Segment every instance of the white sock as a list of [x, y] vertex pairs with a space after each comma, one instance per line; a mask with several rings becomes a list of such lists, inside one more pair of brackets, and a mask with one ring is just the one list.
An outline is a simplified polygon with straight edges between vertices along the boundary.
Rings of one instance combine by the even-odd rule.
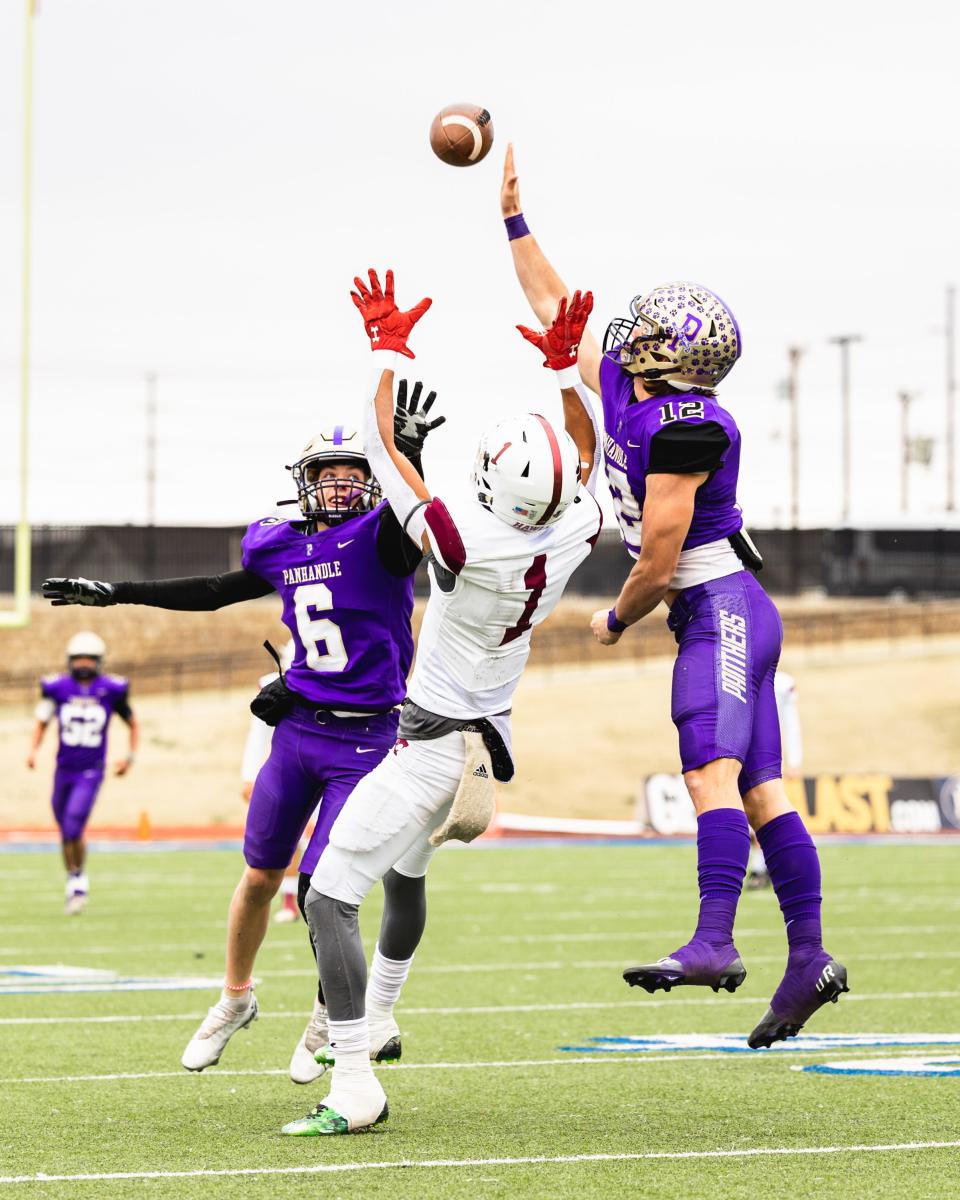
[[385, 1094], [373, 1071], [369, 1055], [369, 1034], [367, 1016], [354, 1020], [329, 1022], [330, 1045], [335, 1057], [330, 1092], [323, 1103], [347, 1119], [351, 1126], [371, 1123], [379, 1114], [385, 1101]]
[[229, 990], [224, 986], [221, 995], [221, 1003], [223, 1003], [237, 1012], [245, 1010], [249, 1005], [252, 999], [253, 991], [252, 986], [241, 993], [234, 990]]
[[762, 851], [759, 847], [755, 847], [750, 854], [748, 864], [748, 869], [750, 873], [762, 873], [766, 871], [766, 865], [764, 856]]
[[298, 880], [296, 877], [284, 876], [281, 881], [280, 892], [282, 896], [296, 896], [298, 891]]
[[413, 957], [406, 960], [394, 960], [384, 957], [377, 945], [372, 959], [367, 988], [367, 1004], [373, 1015], [391, 1014], [394, 1006], [399, 998], [402, 987], [408, 977]]

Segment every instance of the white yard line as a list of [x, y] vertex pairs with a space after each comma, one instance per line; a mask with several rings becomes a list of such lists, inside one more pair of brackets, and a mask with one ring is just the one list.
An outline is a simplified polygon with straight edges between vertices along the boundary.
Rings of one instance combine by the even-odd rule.
[[[692, 1006], [753, 1005], [762, 1009], [764, 1002], [762, 997], [716, 996], [712, 994], [701, 997], [670, 997], [662, 999], [639, 998], [630, 1000], [605, 1002], [591, 1001], [566, 1003], [435, 1007], [405, 1007], [400, 1011], [401, 1019], [412, 1016], [497, 1015], [511, 1013], [580, 1011]], [[198, 1021], [207, 1016], [205, 1012], [184, 1013], [89, 1016], [14, 1017], [0, 1018], [0, 1026], [117, 1023], [136, 1023], [154, 1021]], [[940, 999], [955, 999], [960, 997], [960, 990], [849, 994], [842, 999], [845, 1006], [859, 1002]], [[306, 1019], [310, 1014], [306, 1011], [260, 1012], [258, 1019]]]
[[[377, 1070], [389, 1073], [396, 1071], [453, 1070], [492, 1070], [573, 1065], [599, 1065], [615, 1063], [678, 1061], [678, 1053], [666, 1055], [649, 1055], [643, 1054], [621, 1055], [599, 1054], [578, 1058], [571, 1057], [531, 1060], [472, 1062], [401, 1063], [378, 1066]], [[9, 1078], [0, 1078], [0, 1085], [23, 1084], [51, 1084], [81, 1082], [105, 1082], [162, 1078], [191, 1079], [197, 1075], [182, 1068], [178, 1071], [171, 1071]], [[254, 1076], [255, 1077], [288, 1076], [287, 1068], [234, 1070], [222, 1070], [218, 1069], [212, 1071], [205, 1078]], [[684, 1061], [726, 1059], [731, 1057], [730, 1053], [711, 1052], [683, 1055]], [[836, 1052], [848, 1056], [854, 1050], [859, 1054], [861, 1047], [837, 1047]], [[891, 1050], [889, 1046], [883, 1048], [884, 1055], [889, 1057]]]
[[[598, 1051], [588, 1056], [509, 1061], [401, 1063], [377, 1065], [377, 1070], [388, 1074], [401, 1071], [486, 1070], [523, 1069], [574, 1065], [591, 1066], [701, 1061], [742, 1061], [746, 1064], [785, 1062], [789, 1058], [819, 1058], [837, 1056], [844, 1058], [855, 1052], [863, 1058], [890, 1058], [891, 1046], [853, 1046], [849, 1045], [805, 1050], [796, 1049], [776, 1051], [772, 1054], [751, 1054], [747, 1052], [687, 1052], [681, 1049], [666, 1054], [653, 1054], [642, 1051], [618, 1054]], [[166, 1078], [184, 1080], [197, 1079], [197, 1073], [180, 1070], [30, 1077], [0, 1077], [0, 1085], [45, 1084], [147, 1080]], [[204, 1079], [251, 1077], [288, 1077], [287, 1068], [257, 1069], [217, 1069], [204, 1074]], [[924, 1043], [917, 1042], [896, 1049], [904, 1053], [917, 1050]]]
[[67, 1175], [39, 1173], [34, 1175], [0, 1176], [0, 1184], [107, 1181], [111, 1180], [314, 1175], [395, 1169], [399, 1167], [424, 1169], [537, 1165], [557, 1165], [668, 1160], [736, 1159], [777, 1156], [883, 1153], [901, 1153], [937, 1149], [954, 1149], [960, 1147], [960, 1141], [927, 1141], [898, 1143], [787, 1147], [760, 1147], [698, 1151], [656, 1151], [640, 1153], [622, 1153], [450, 1159], [401, 1159], [392, 1161], [312, 1164], [302, 1166], [205, 1169], [170, 1171], [109, 1172]]

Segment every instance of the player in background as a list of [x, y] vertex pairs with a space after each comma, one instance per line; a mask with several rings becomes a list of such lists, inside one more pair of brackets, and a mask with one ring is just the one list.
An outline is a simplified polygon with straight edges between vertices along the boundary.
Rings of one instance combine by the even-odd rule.
[[[436, 843], [450, 836], [468, 840], [482, 832], [493, 815], [493, 778], [507, 783], [513, 773], [510, 731], [511, 701], [529, 654], [532, 629], [552, 612], [574, 570], [587, 557], [600, 532], [601, 514], [592, 493], [579, 481], [591, 478], [596, 432], [575, 388], [577, 348], [593, 302], [590, 294], [562, 303], [547, 333], [522, 332], [541, 348], [561, 387], [567, 430], [558, 432], [543, 416], [526, 414], [499, 422], [480, 439], [470, 485], [445, 500], [432, 495], [393, 440], [390, 418], [397, 353], [406, 353], [409, 332], [429, 301], [404, 314], [395, 305], [392, 272], [387, 272], [384, 291], [371, 270], [369, 288], [357, 278], [354, 298], [376, 355], [363, 428], [372, 466], [397, 517], [415, 546], [428, 555], [431, 590], [418, 642], [417, 659], [394, 750], [356, 789], [342, 810], [311, 881], [304, 908], [314, 938], [322, 988], [328, 1003], [330, 1046], [325, 1058], [334, 1063], [330, 1094], [308, 1116], [284, 1126], [284, 1134], [307, 1136], [343, 1134], [375, 1124], [387, 1118], [386, 1096], [371, 1067], [371, 1056], [385, 1037], [400, 1042], [393, 1010], [425, 926], [422, 893], [399, 890], [394, 881], [423, 879]], [[358, 906], [381, 877], [385, 884], [385, 907], [369, 980], [358, 924]]]
[[[778, 669], [774, 679], [775, 697], [780, 727], [783, 752], [784, 776], [788, 779], [802, 777], [802, 738], [795, 680], [790, 674]], [[771, 882], [762, 850], [757, 840], [755, 831], [751, 830], [751, 847], [746, 884], [749, 889], [756, 890], [769, 887]]]
[[[623, 542], [636, 562], [611, 610], [594, 613], [591, 629], [600, 644], [614, 645], [630, 626], [666, 601], [679, 649], [673, 680], [672, 718], [678, 730], [684, 778], [698, 816], [699, 921], [692, 940], [660, 960], [626, 970], [625, 979], [650, 991], [691, 984], [736, 990], [746, 973], [733, 941], [733, 925], [749, 856], [749, 826], [756, 830], [785, 921], [789, 949], [786, 971], [767, 1012], [748, 1039], [754, 1049], [794, 1035], [820, 1006], [847, 990], [845, 969], [823, 949], [821, 929], [821, 872], [816, 847], [783, 788], [780, 738], [773, 687], [783, 630], [776, 607], [743, 563], [759, 568], [759, 556], [745, 534], [736, 495], [741, 438], [732, 415], [716, 401], [715, 390], [741, 353], [740, 330], [730, 309], [710, 290], [692, 283], [667, 284], [633, 300], [630, 316], [610, 323], [602, 348], [588, 333], [578, 357], [582, 381], [602, 399], [604, 466]], [[500, 203], [518, 279], [537, 317], [544, 321], [568, 291], [525, 224], [511, 146], [505, 161]]]
[[73, 636], [67, 646], [67, 673], [41, 679], [41, 698], [35, 710], [36, 719], [26, 763], [28, 769], [36, 769], [36, 754], [52, 717], [58, 718], [59, 739], [52, 802], [53, 811], [61, 834], [63, 859], [67, 872], [65, 911], [69, 916], [81, 913], [89, 893], [89, 880], [85, 870], [86, 850], [84, 831], [104, 778], [108, 726], [114, 713], [129, 726], [129, 746], [127, 756], [116, 763], [113, 771], [119, 776], [126, 775], [133, 763], [139, 740], [139, 726], [129, 702], [129, 684], [126, 679], [101, 673], [107, 646], [95, 632], [80, 632]]
[[[270, 906], [310, 816], [319, 802], [319, 818], [300, 866], [303, 892], [345, 797], [392, 747], [412, 656], [413, 575], [421, 558], [381, 495], [358, 434], [340, 424], [315, 436], [291, 468], [301, 517], [290, 522], [273, 517], [251, 523], [242, 542], [242, 569], [216, 576], [117, 584], [81, 579], [47, 579], [42, 592], [56, 604], [139, 604], [186, 611], [212, 610], [278, 592], [283, 602], [282, 618], [297, 648], [291, 668], [253, 702], [275, 727], [269, 759], [257, 776], [247, 816], [244, 843], [245, 871], [232, 898], [228, 919], [225, 980], [222, 993], [183, 1052], [182, 1066], [199, 1071], [217, 1063], [231, 1036], [257, 1018], [252, 967], [269, 923]], [[318, 993], [311, 1018], [290, 1060], [293, 1081], [306, 1084], [322, 1073], [311, 1052], [328, 1041], [323, 996]], [[416, 385], [409, 408], [399, 407], [395, 418], [408, 447], [418, 453], [428, 432], [442, 421], [425, 417], [433, 396], [416, 412], [421, 386]]]
[[[269, 756], [272, 739], [273, 727], [252, 713], [241, 759], [241, 794], [245, 803], [249, 805], [257, 775]], [[295, 854], [284, 873], [280, 886], [281, 905], [274, 914], [273, 920], [278, 923], [291, 923], [301, 918], [298, 903], [298, 862], [307, 848], [309, 839], [305, 830], [298, 844], [299, 854]], [[295, 648], [291, 639], [280, 652], [280, 669], [286, 671], [292, 664]], [[278, 671], [259, 677], [259, 688], [263, 689], [280, 678]]]

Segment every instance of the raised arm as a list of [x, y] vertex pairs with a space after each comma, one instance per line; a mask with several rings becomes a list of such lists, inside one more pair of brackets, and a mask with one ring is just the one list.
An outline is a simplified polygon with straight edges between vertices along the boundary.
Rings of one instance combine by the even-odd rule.
[[[509, 144], [506, 153], [501, 190], [501, 210], [505, 223], [517, 278], [536, 317], [545, 326], [552, 320], [561, 299], [571, 299], [571, 293], [542, 250], [527, 226], [520, 203], [519, 184], [514, 161], [513, 146]], [[600, 394], [600, 364], [602, 356], [599, 341], [587, 331], [583, 336], [577, 364], [582, 381], [596, 394]]]
[[433, 497], [409, 460], [396, 445], [394, 431], [394, 380], [399, 355], [414, 358], [406, 342], [415, 324], [433, 303], [428, 297], [407, 312], [401, 312], [395, 303], [393, 271], [387, 270], [383, 289], [375, 271], [369, 269], [369, 286], [356, 276], [351, 297], [361, 314], [374, 356], [374, 366], [364, 411], [364, 446], [370, 466], [405, 533], [426, 552], [429, 548], [424, 511]]
[[569, 301], [564, 297], [559, 301], [552, 321], [544, 331], [539, 332], [523, 326], [516, 326], [525, 340], [538, 347], [544, 355], [544, 366], [554, 372], [561, 390], [566, 430], [578, 447], [581, 469], [581, 481], [592, 494], [596, 484], [595, 464], [600, 437], [592, 404], [581, 381], [578, 365], [578, 355], [581, 349], [587, 321], [593, 306], [592, 292], [582, 294], [577, 290]]

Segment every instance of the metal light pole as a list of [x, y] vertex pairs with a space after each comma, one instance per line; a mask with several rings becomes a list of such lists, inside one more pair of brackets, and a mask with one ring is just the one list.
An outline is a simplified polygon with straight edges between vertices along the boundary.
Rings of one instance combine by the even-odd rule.
[[146, 392], [146, 405], [145, 410], [146, 422], [145, 449], [146, 471], [145, 475], [146, 489], [146, 522], [149, 527], [155, 525], [156, 511], [156, 460], [157, 438], [156, 434], [157, 416], [157, 372], [149, 371], [145, 374]]
[[146, 388], [146, 435], [145, 440], [146, 476], [146, 514], [147, 526], [145, 542], [144, 571], [148, 579], [156, 576], [157, 559], [156, 511], [157, 407], [157, 391], [158, 377], [156, 371], [148, 371], [145, 376]]
[[799, 364], [803, 351], [801, 347], [793, 346], [788, 349], [789, 366], [788, 385], [788, 397], [790, 413], [789, 445], [790, 449], [790, 501], [791, 527], [796, 530], [799, 526], [799, 430], [798, 407], [798, 386]]
[[800, 570], [799, 556], [800, 552], [799, 515], [799, 449], [798, 382], [800, 360], [804, 351], [800, 347], [792, 346], [788, 348], [789, 368], [787, 387], [790, 415], [789, 443], [790, 447], [790, 520], [792, 531], [790, 559], [790, 576], [791, 590], [794, 594], [799, 590]]
[[908, 510], [908, 491], [910, 452], [909, 429], [909, 406], [915, 398], [913, 394], [902, 389], [897, 395], [901, 406], [900, 434], [901, 448], [901, 478], [900, 482], [901, 504], [901, 513], [906, 514]]
[[841, 522], [845, 525], [849, 523], [851, 503], [851, 417], [849, 359], [849, 346], [863, 340], [861, 335], [837, 335], [829, 339], [830, 343], [839, 346], [841, 358], [841, 438], [842, 484]]
[[955, 511], [955, 401], [956, 385], [955, 362], [955, 310], [956, 288], [952, 284], [946, 288], [946, 445], [946, 509], [950, 512]]

